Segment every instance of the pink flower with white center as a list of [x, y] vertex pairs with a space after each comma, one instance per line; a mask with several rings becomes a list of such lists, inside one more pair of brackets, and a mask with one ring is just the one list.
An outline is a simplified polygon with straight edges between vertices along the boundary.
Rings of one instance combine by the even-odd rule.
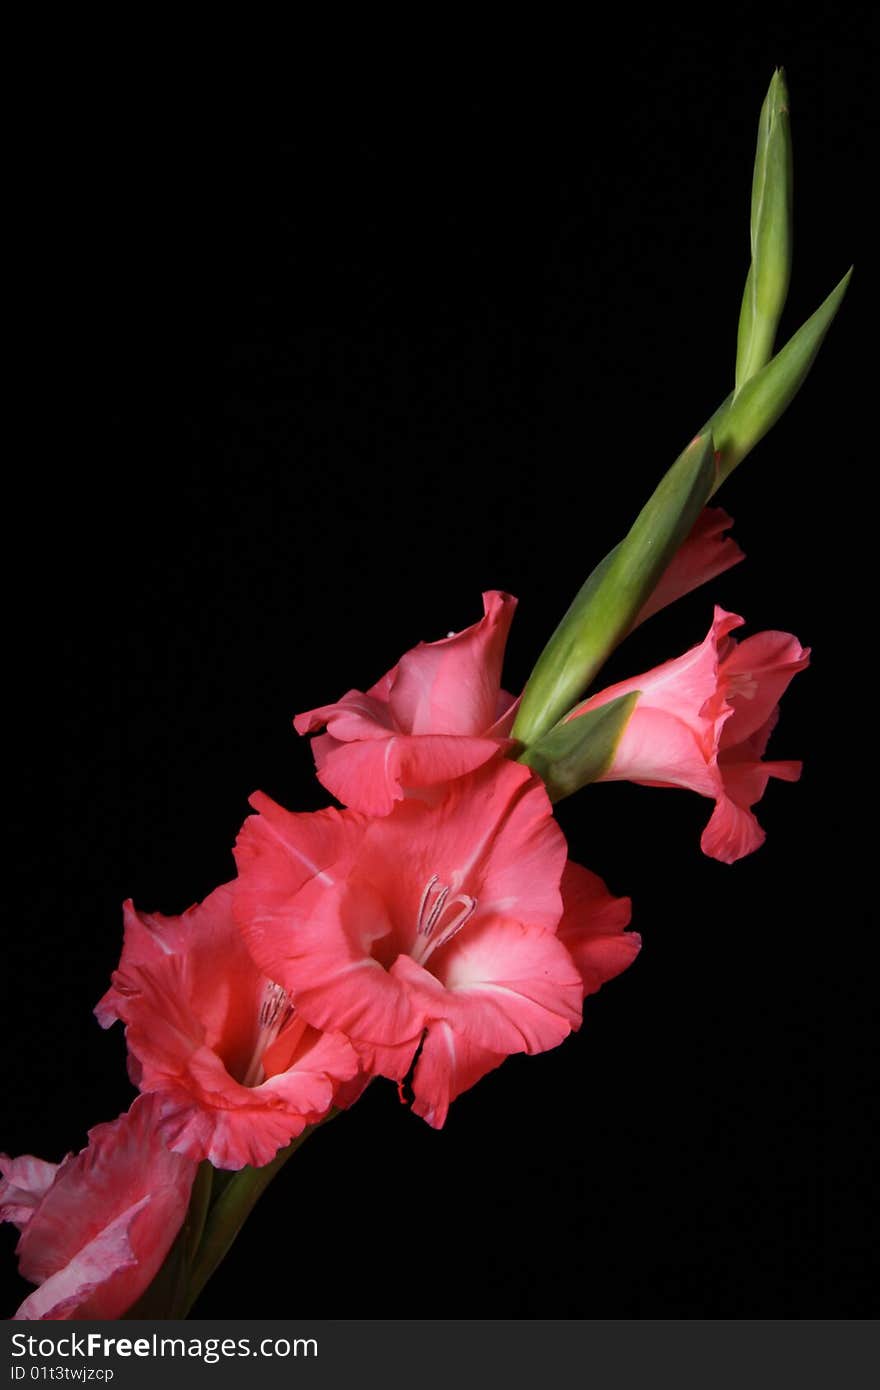
[[88, 1147], [56, 1166], [28, 1156], [0, 1162], [0, 1214], [22, 1230], [17, 1249], [22, 1277], [38, 1286], [13, 1316], [17, 1320], [112, 1320], [121, 1317], [151, 1284], [184, 1220], [197, 1163], [169, 1150], [159, 1127], [159, 1103], [156, 1097], [139, 1097], [125, 1115], [90, 1130]]
[[761, 761], [778, 714], [778, 703], [793, 676], [808, 665], [809, 653], [790, 633], [761, 632], [740, 642], [728, 635], [745, 620], [716, 607], [713, 624], [705, 640], [687, 653], [644, 674], [608, 687], [577, 707], [570, 719], [634, 691], [642, 692], [617, 747], [612, 764], [601, 780], [627, 780], [655, 786], [688, 788], [715, 801], [715, 809], [702, 835], [701, 846], [706, 855], [731, 863], [762, 845], [765, 834], [750, 808], [762, 797], [770, 777], [793, 782], [801, 775], [800, 761]]
[[142, 1091], [158, 1093], [161, 1101], [160, 1126], [164, 1141], [175, 1151], [226, 1169], [266, 1165], [282, 1147], [329, 1111], [341, 1083], [350, 1081], [358, 1071], [357, 1057], [347, 1040], [338, 1033], [320, 1033], [296, 1012], [287, 990], [255, 967], [232, 917], [232, 888], [225, 884], [178, 918], [138, 912], [130, 902], [125, 904], [125, 937], [121, 960], [112, 984], [95, 1011], [103, 1027], [124, 1020], [133, 1079]]
[[484, 616], [475, 625], [436, 642], [419, 644], [401, 658], [397, 665], [366, 692], [351, 690], [338, 701], [297, 716], [293, 723], [301, 735], [326, 726], [327, 732], [312, 741], [318, 780], [345, 805], [372, 815], [386, 815], [400, 799], [413, 791], [437, 786], [469, 772], [490, 760], [507, 742], [514, 715], [514, 698], [501, 689], [501, 673], [506, 642], [517, 599], [497, 590], [483, 594]]
[[580, 1023], [584, 984], [568, 950], [556, 935], [563, 911], [560, 883], [566, 863], [566, 845], [541, 782], [525, 767], [500, 759], [444, 787], [432, 806], [409, 799], [374, 821], [347, 811], [316, 834], [312, 816], [292, 815], [259, 793], [251, 802], [261, 814], [246, 821], [235, 848], [239, 871], [234, 908], [248, 947], [260, 967], [289, 991], [300, 1013], [316, 1027], [339, 1030], [351, 1038], [367, 1070], [402, 1082], [419, 1052], [412, 1080], [415, 1111], [436, 1127], [443, 1125], [450, 1101], [513, 1052], [541, 1053], [559, 1043]]

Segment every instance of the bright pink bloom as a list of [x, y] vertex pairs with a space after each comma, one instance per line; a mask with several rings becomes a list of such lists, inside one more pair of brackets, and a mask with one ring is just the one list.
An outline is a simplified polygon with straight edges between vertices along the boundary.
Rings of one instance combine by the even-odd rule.
[[197, 1163], [168, 1150], [158, 1126], [158, 1100], [140, 1096], [126, 1115], [90, 1130], [88, 1147], [56, 1166], [28, 1156], [3, 1163], [6, 1180], [0, 1183], [0, 1209], [4, 1219], [13, 1221], [22, 1232], [17, 1249], [22, 1277], [40, 1286], [26, 1298], [14, 1317], [18, 1320], [113, 1320], [129, 1309], [152, 1282], [184, 1220]]
[[793, 782], [801, 775], [800, 762], [760, 761], [777, 717], [777, 704], [794, 675], [808, 664], [809, 654], [790, 633], [762, 632], [739, 643], [728, 634], [745, 620], [716, 607], [713, 624], [705, 640], [682, 656], [598, 693], [579, 707], [571, 719], [631, 691], [642, 691], [604, 780], [628, 780], [649, 785], [685, 787], [715, 800], [715, 809], [700, 841], [705, 854], [730, 863], [759, 847], [766, 837], [750, 808], [762, 797], [770, 776]]
[[335, 813], [334, 821], [289, 813], [259, 793], [251, 802], [261, 814], [246, 821], [236, 847], [239, 874], [234, 908], [249, 947], [260, 967], [290, 992], [299, 1011], [316, 1027], [338, 1029], [350, 1036], [369, 1071], [403, 1081], [421, 1044], [412, 1082], [416, 1112], [437, 1128], [444, 1123], [450, 1101], [514, 1052], [537, 1053], [558, 1045], [580, 1022], [584, 985], [567, 949], [555, 935], [564, 909], [559, 887], [566, 861], [566, 845], [541, 782], [523, 766], [500, 759], [445, 786], [431, 807], [419, 800], [406, 800], [385, 817], [369, 821], [354, 812]]
[[746, 557], [733, 538], [724, 534], [733, 524], [732, 518], [721, 508], [707, 507], [701, 511], [692, 530], [672, 559], [651, 596], [639, 614], [635, 627], [665, 607], [721, 574]]
[[125, 1022], [133, 1079], [142, 1091], [160, 1093], [162, 1138], [176, 1151], [226, 1169], [265, 1165], [294, 1137], [328, 1111], [339, 1083], [353, 1078], [358, 1069], [356, 1053], [340, 1034], [316, 1032], [295, 1012], [286, 991], [256, 968], [233, 921], [231, 886], [225, 885], [178, 918], [139, 913], [130, 902], [125, 904], [125, 939], [120, 965], [95, 1012], [105, 1028], [119, 1018]]
[[365, 693], [351, 690], [338, 701], [297, 716], [293, 723], [301, 735], [326, 726], [327, 733], [312, 741], [317, 773], [322, 784], [345, 805], [371, 815], [386, 815], [409, 791], [443, 784], [488, 762], [506, 742], [514, 716], [514, 698], [500, 689], [505, 644], [516, 605], [514, 597], [495, 590], [483, 594], [484, 617], [471, 627], [432, 644], [423, 642], [404, 655], [395, 667]]

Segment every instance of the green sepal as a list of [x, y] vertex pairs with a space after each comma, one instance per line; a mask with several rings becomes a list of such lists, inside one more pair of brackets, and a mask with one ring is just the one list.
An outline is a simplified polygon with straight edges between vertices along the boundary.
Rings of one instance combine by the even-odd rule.
[[532, 768], [543, 778], [552, 801], [556, 802], [600, 778], [612, 764], [617, 746], [637, 702], [640, 692], [636, 691], [612, 700], [580, 716], [558, 724], [521, 755], [519, 760]]
[[566, 713], [581, 696], [612, 651], [627, 634], [679, 546], [688, 535], [712, 490], [715, 475], [714, 444], [710, 431], [692, 441], [668, 471], [621, 543], [603, 559], [585, 582], [542, 653], [525, 688], [512, 735], [526, 746], [532, 745]]
[[786, 301], [791, 275], [793, 207], [793, 168], [788, 95], [783, 69], [778, 69], [773, 76], [761, 111], [753, 178], [750, 233], [751, 261], [743, 297], [737, 338], [736, 391], [768, 363], [772, 356], [778, 324]]
[[827, 298], [767, 365], [724, 402], [709, 422], [720, 458], [718, 474], [711, 492], [714, 492], [779, 419], [796, 395], [807, 376], [846, 292], [852, 273], [851, 268]]

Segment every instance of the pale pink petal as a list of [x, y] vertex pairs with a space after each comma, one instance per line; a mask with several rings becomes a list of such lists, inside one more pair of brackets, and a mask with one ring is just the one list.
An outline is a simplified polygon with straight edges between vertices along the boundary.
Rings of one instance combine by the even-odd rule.
[[700, 514], [691, 532], [674, 556], [651, 596], [639, 614], [634, 626], [638, 626], [649, 617], [727, 570], [746, 557], [733, 538], [724, 535], [733, 524], [732, 518], [721, 508], [707, 507]]
[[42, 1287], [19, 1308], [16, 1318], [117, 1319], [151, 1283], [183, 1221], [197, 1164], [169, 1151], [157, 1131], [159, 1102], [152, 1097], [139, 1097], [125, 1116], [90, 1130], [88, 1147], [62, 1167], [21, 1236], [19, 1247], [21, 1275]]
[[631, 917], [631, 900], [627, 897], [616, 898], [610, 894], [601, 877], [570, 860], [561, 880], [564, 910], [557, 934], [558, 938], [568, 949], [581, 975], [585, 994], [594, 993], [604, 983], [618, 975], [630, 965], [640, 950], [641, 938], [637, 933], [626, 931]]
[[13, 1158], [0, 1154], [0, 1222], [11, 1222], [21, 1231], [27, 1225], [55, 1178], [61, 1166], [29, 1155]]
[[[150, 1197], [144, 1196], [100, 1230], [76, 1255], [74, 1259], [48, 1278], [26, 1298], [14, 1316], [14, 1320], [81, 1320], [93, 1317], [117, 1318], [139, 1295], [144, 1272], [136, 1252], [134, 1229], [139, 1218], [146, 1213], [149, 1217]], [[134, 1288], [130, 1281], [137, 1279]]]
[[448, 734], [477, 736], [485, 732], [496, 720], [504, 650], [517, 599], [499, 591], [490, 591], [483, 594], [484, 617], [470, 628], [437, 642], [417, 646], [401, 659], [391, 692], [390, 701], [396, 724], [401, 730], [414, 734]]

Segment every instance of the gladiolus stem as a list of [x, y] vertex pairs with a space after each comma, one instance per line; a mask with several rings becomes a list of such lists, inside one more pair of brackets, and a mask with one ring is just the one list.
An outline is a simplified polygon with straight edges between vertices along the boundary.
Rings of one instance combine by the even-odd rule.
[[185, 1291], [175, 1316], [185, 1318], [209, 1279], [228, 1252], [257, 1201], [279, 1171], [312, 1133], [341, 1111], [332, 1108], [323, 1119], [308, 1127], [285, 1148], [280, 1151], [272, 1162], [260, 1168], [246, 1167], [231, 1176], [207, 1213], [201, 1241], [191, 1262]]

